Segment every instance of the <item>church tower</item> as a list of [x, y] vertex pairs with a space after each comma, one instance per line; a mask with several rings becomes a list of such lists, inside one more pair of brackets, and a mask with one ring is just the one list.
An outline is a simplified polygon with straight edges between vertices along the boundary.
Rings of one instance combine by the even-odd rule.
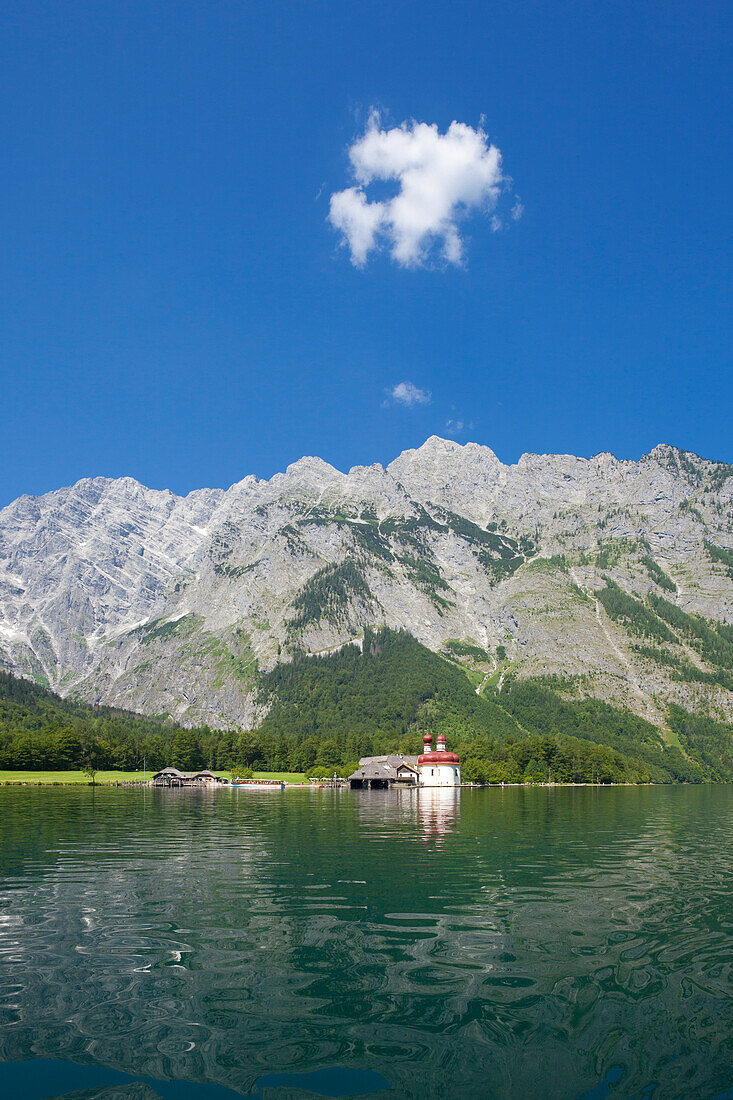
[[424, 753], [418, 757], [419, 777], [419, 786], [424, 787], [455, 787], [460, 786], [461, 780], [459, 757], [454, 753], [446, 750], [446, 739], [443, 733], [438, 734], [435, 752], [432, 748], [432, 736], [429, 732], [424, 735]]

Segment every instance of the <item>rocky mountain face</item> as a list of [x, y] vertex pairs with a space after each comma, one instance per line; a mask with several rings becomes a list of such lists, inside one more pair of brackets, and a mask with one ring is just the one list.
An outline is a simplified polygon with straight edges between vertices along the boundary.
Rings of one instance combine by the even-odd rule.
[[249, 476], [226, 491], [201, 489], [184, 498], [146, 488], [132, 479], [88, 479], [38, 498], [22, 497], [0, 512], [0, 667], [49, 684], [56, 691], [193, 724], [254, 726], [262, 715], [256, 676], [299, 649], [318, 654], [360, 637], [366, 624], [406, 629], [427, 646], [465, 664], [478, 686], [505, 677], [561, 677], [560, 690], [621, 703], [663, 727], [670, 702], [731, 720], [733, 699], [726, 625], [733, 623], [733, 467], [661, 445], [636, 463], [601, 454], [589, 460], [561, 455], [524, 455], [516, 465], [503, 465], [488, 447], [430, 438], [421, 448], [403, 453], [385, 469], [376, 464], [342, 473], [317, 458], [303, 458], [267, 482]]

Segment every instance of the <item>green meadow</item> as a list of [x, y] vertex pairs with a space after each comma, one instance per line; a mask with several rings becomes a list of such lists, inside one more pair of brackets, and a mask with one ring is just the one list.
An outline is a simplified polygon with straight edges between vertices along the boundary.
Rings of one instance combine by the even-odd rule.
[[[20, 771], [0, 770], [0, 784], [59, 785], [57, 784], [90, 785], [90, 776], [81, 771]], [[119, 771], [105, 770], [96, 773], [95, 779], [96, 785], [114, 783], [139, 782], [152, 779], [153, 772], [149, 769], [145, 774], [141, 771]], [[277, 780], [294, 783], [300, 783], [306, 781], [308, 777], [300, 773], [290, 772], [254, 772], [251, 778]], [[231, 772], [221, 771], [216, 773], [230, 779]]]

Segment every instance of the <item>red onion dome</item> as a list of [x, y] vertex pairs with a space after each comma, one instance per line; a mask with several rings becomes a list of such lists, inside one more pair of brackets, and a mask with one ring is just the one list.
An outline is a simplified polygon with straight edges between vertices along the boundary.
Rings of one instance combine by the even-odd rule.
[[444, 733], [440, 732], [437, 737], [437, 743], [441, 743], [445, 744], [446, 742], [446, 738]]
[[428, 732], [424, 733], [423, 742], [425, 746], [430, 745], [432, 741], [432, 735]]
[[418, 765], [427, 764], [460, 764], [460, 759], [455, 753], [443, 750], [427, 752], [418, 757]]

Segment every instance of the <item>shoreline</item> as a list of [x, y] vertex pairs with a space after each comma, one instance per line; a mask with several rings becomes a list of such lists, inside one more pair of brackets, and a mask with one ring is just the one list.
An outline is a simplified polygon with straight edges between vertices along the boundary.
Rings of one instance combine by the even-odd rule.
[[[93, 784], [87, 775], [77, 772], [47, 772], [39, 771], [37, 775], [30, 771], [19, 772], [16, 779], [10, 771], [2, 771], [0, 775], [0, 787], [93, 787], [109, 789], [166, 789], [153, 786], [152, 779], [145, 779], [138, 773], [104, 771]], [[517, 782], [496, 783], [463, 783], [451, 790], [469, 789], [540, 788], [550, 789], [571, 788], [650, 787], [658, 786], [699, 785], [674, 783], [642, 783], [542, 782]], [[299, 779], [292, 778], [285, 779], [283, 773], [257, 773], [254, 780], [269, 780], [274, 784], [283, 782], [286, 790], [348, 789], [348, 785], [331, 783], [327, 781], [310, 782], [306, 777]], [[231, 789], [228, 782], [224, 784], [204, 784], [186, 789]], [[421, 789], [403, 787], [394, 789]]]

